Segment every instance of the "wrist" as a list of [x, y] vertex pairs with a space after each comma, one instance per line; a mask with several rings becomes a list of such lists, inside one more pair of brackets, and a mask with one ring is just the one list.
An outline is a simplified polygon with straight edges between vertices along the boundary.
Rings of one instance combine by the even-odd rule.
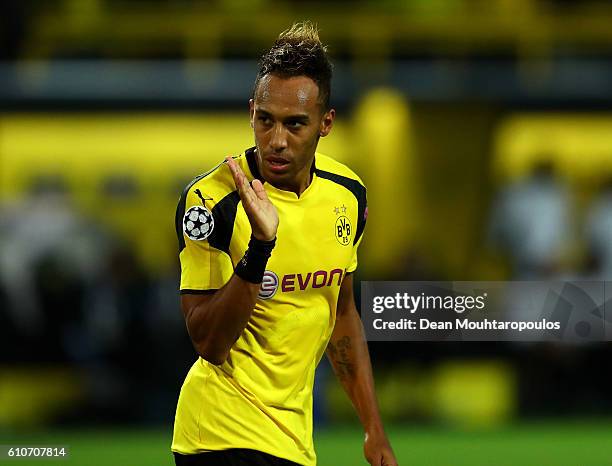
[[386, 436], [383, 425], [379, 420], [378, 422], [374, 422], [366, 426], [365, 425], [364, 431], [367, 436], [374, 437]]
[[268, 242], [274, 241], [276, 239], [276, 235], [275, 234], [271, 237], [267, 237], [261, 233], [257, 232], [252, 232], [251, 238], [253, 238], [257, 240], [257, 241]]
[[276, 237], [268, 241], [258, 239], [252, 234], [248, 248], [244, 255], [235, 268], [234, 273], [244, 280], [254, 284], [261, 284], [267, 263], [276, 242]]

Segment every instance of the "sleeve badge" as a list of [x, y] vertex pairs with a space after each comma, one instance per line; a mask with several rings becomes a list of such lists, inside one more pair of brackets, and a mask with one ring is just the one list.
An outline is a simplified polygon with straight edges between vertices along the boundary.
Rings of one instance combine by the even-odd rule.
[[183, 218], [183, 231], [186, 236], [192, 240], [197, 241], [202, 241], [209, 237], [214, 228], [214, 219], [209, 209], [204, 206], [193, 206], [187, 210]]

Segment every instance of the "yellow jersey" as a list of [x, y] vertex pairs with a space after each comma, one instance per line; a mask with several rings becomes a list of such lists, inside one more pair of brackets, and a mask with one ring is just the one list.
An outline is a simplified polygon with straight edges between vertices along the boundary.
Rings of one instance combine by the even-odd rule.
[[[334, 327], [340, 285], [346, 273], [354, 271], [357, 266], [357, 252], [367, 217], [366, 191], [360, 179], [347, 166], [316, 152], [311, 183], [299, 197], [293, 192], [278, 189], [268, 183], [263, 185], [279, 216], [276, 245], [268, 262], [256, 303], [246, 327], [231, 349], [225, 362], [217, 367], [200, 357], [192, 366], [181, 389], [175, 420], [172, 450], [183, 455], [232, 448], [254, 449], [307, 466], [316, 465], [312, 436], [312, 393], [315, 369], [325, 350]], [[228, 166], [222, 163], [209, 172], [198, 177], [187, 186], [178, 204], [176, 222], [181, 264], [180, 293], [200, 293], [221, 288], [232, 276], [234, 268], [245, 253], [251, 234], [251, 229]], [[257, 168], [255, 149], [251, 148], [235, 158], [249, 180], [260, 177]]]

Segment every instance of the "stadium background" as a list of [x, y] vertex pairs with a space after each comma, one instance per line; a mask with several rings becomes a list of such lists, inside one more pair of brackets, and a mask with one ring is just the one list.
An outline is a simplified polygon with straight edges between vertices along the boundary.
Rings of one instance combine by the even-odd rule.
[[[320, 149], [355, 168], [369, 187], [369, 221], [360, 256], [359, 279], [482, 280], [579, 278], [610, 279], [612, 236], [612, 8], [608, 2], [559, 0], [281, 1], [99, 0], [7, 1], [0, 8], [0, 444], [66, 444], [72, 457], [47, 463], [90, 465], [114, 463], [137, 466], [172, 464], [168, 454], [174, 407], [181, 382], [194, 357], [177, 303], [178, 268], [172, 215], [183, 186], [196, 175], [252, 143], [246, 108], [259, 54], [294, 20], [310, 19], [318, 23], [336, 66], [332, 100], [339, 114], [332, 136], [321, 141]], [[370, 344], [381, 409], [401, 465], [612, 465], [612, 351], [609, 343], [568, 346], [462, 342]], [[319, 370], [316, 391], [316, 436], [321, 466], [363, 464], [360, 432], [349, 404], [325, 361]], [[537, 259], [526, 260], [526, 244], [544, 245]], [[514, 201], [524, 209], [517, 219], [507, 213]]]

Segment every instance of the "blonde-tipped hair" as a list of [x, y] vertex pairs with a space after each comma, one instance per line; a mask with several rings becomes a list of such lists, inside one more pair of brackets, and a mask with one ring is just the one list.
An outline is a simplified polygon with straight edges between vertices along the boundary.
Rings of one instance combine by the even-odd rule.
[[270, 74], [276, 75], [284, 78], [296, 76], [305, 76], [311, 78], [317, 85], [319, 89], [319, 100], [325, 109], [329, 109], [332, 71], [332, 66], [327, 55], [327, 48], [321, 43], [317, 26], [310, 21], [303, 21], [294, 24], [279, 35], [271, 49], [262, 56], [259, 63], [259, 69], [252, 94], [255, 95], [260, 79], [264, 76]]
[[317, 25], [308, 20], [300, 22], [294, 23], [290, 28], [280, 33], [276, 41], [276, 44], [283, 43], [302, 43], [317, 44], [326, 49], [321, 43], [319, 36], [319, 31]]

